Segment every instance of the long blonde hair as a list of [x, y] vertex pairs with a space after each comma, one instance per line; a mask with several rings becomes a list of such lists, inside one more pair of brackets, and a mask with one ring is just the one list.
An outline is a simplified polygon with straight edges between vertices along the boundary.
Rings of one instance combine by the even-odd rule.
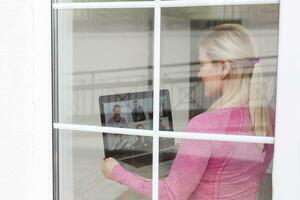
[[257, 136], [272, 136], [272, 131], [270, 121], [269, 109], [263, 93], [263, 80], [261, 68], [257, 62], [257, 57], [253, 39], [249, 31], [241, 25], [235, 24], [223, 24], [213, 28], [211, 33], [202, 40], [200, 44], [200, 47], [205, 49], [209, 58], [212, 60], [217, 62], [223, 60], [230, 62], [230, 69], [229, 73], [225, 78], [228, 88], [223, 93], [222, 97], [217, 100], [210, 108], [210, 110], [221, 107], [229, 107], [243, 105], [249, 106], [252, 124], [252, 129]]

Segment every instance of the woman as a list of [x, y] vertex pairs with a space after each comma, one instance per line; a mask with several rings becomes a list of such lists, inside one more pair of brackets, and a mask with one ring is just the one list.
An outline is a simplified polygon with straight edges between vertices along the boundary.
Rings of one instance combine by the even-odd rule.
[[[258, 64], [259, 60], [256, 56], [251, 36], [248, 30], [238, 24], [225, 24], [215, 27], [212, 31], [201, 43], [199, 51], [200, 68], [198, 76], [204, 83], [205, 96], [210, 97], [219, 96], [218, 100], [210, 107], [208, 111], [191, 119], [187, 127], [187, 132], [204, 132], [232, 134], [255, 136], [272, 136], [274, 131], [274, 114], [264, 101], [263, 94], [262, 74]], [[159, 200], [183, 200], [187, 199], [196, 200], [256, 200], [261, 183], [266, 173], [267, 168], [273, 156], [273, 145], [261, 145], [246, 143], [189, 140], [185, 140], [181, 143], [167, 178], [159, 181]], [[146, 196], [151, 196], [152, 188], [152, 182], [135, 175], [122, 168], [114, 158], [109, 158], [102, 162], [102, 169], [104, 176], [125, 185]]]

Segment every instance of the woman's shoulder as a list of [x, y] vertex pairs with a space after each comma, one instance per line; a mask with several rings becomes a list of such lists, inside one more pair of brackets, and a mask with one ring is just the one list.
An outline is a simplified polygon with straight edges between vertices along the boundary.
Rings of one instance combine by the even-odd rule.
[[249, 109], [246, 107], [231, 107], [229, 108], [222, 108], [209, 111], [199, 114], [192, 118], [189, 122], [187, 127], [187, 131], [194, 132], [200, 131], [211, 132], [217, 132], [221, 131], [222, 132], [226, 131], [229, 127], [233, 126], [236, 127], [240, 127], [240, 124], [243, 118], [243, 122], [248, 121]]

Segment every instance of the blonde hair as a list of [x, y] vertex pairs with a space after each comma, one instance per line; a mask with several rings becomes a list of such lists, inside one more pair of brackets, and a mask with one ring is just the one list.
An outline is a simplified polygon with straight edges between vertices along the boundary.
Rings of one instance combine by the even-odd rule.
[[[253, 62], [257, 57], [253, 39], [249, 31], [241, 25], [235, 24], [223, 24], [213, 28], [211, 33], [202, 40], [200, 44], [200, 47], [206, 50], [208, 57], [213, 61], [218, 62], [226, 59], [230, 64], [230, 69], [229, 74], [224, 78], [228, 87], [223, 93], [223, 94], [210, 108], [210, 110], [222, 107], [229, 107], [242, 105], [249, 106], [252, 124], [252, 131], [254, 131], [257, 136], [272, 136], [272, 131], [270, 122], [269, 109], [266, 101], [263, 95], [263, 80], [261, 67], [257, 64]], [[263, 145], [257, 145], [261, 147]]]

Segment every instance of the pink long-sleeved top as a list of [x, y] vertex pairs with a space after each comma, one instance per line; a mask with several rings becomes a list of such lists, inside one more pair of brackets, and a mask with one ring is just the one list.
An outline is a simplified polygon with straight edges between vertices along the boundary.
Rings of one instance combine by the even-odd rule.
[[[167, 177], [163, 180], [159, 180], [159, 200], [224, 200], [256, 200], [261, 182], [266, 174], [266, 170], [273, 156], [273, 145], [265, 145], [261, 151], [256, 144], [252, 143], [220, 142], [216, 141], [183, 140], [181, 143], [174, 161]], [[245, 135], [255, 135], [251, 129], [251, 120], [248, 107], [235, 107], [215, 110], [198, 115], [189, 121], [186, 132], [195, 132], [218, 133]], [[152, 181], [147, 180], [128, 171], [119, 165], [112, 169], [112, 179], [134, 190], [143, 195], [150, 197], [152, 194]], [[273, 131], [274, 133], [274, 112], [270, 113]]]

